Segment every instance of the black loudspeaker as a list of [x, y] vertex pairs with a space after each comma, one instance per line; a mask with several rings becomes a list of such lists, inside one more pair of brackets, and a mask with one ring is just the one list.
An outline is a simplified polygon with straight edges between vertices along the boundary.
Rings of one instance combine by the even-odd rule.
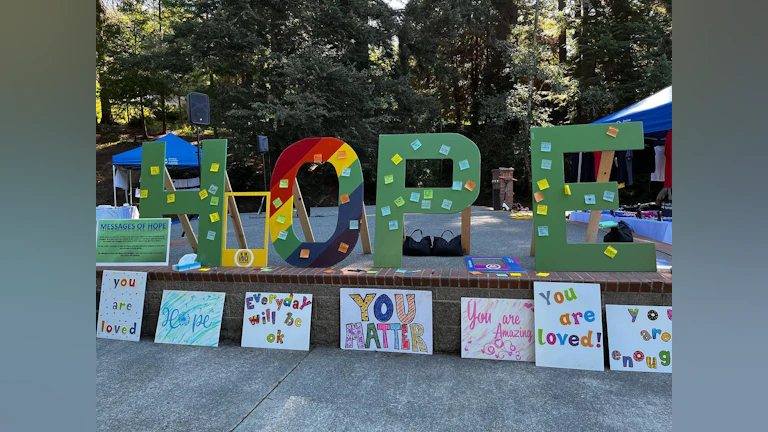
[[187, 115], [189, 122], [195, 125], [206, 126], [210, 124], [209, 99], [207, 95], [200, 93], [191, 92], [186, 97], [187, 105], [186, 103], [187, 111]]
[[269, 152], [269, 148], [268, 139], [266, 136], [260, 135], [258, 137], [258, 152], [261, 153], [267, 153]]

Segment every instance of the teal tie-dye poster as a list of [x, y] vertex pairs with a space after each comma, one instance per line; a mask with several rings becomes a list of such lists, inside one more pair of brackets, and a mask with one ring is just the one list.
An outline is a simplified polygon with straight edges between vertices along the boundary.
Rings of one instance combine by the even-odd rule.
[[162, 343], [218, 347], [225, 295], [226, 293], [164, 290], [163, 294], [156, 332], [155, 343]]

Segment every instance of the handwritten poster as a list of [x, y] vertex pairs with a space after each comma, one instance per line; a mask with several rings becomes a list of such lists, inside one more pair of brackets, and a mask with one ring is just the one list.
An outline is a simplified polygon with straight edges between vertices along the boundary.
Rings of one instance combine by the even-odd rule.
[[598, 284], [541, 282], [534, 282], [535, 325], [536, 329], [535, 350], [536, 366], [604, 371], [604, 339], [602, 321], [600, 288]]
[[341, 288], [340, 293], [341, 348], [349, 350], [380, 351], [419, 354], [432, 354], [433, 344], [432, 291], [379, 289]]
[[461, 354], [462, 358], [522, 361], [532, 362], [535, 358], [534, 337], [534, 309], [532, 300], [493, 299], [481, 298], [461, 298], [461, 323], [462, 331]]
[[162, 343], [217, 347], [219, 341], [225, 294], [217, 292], [180, 291], [164, 290], [155, 338], [155, 343]]
[[312, 296], [311, 294], [247, 292], [245, 297], [242, 340], [241, 347], [297, 350], [309, 351], [310, 332], [312, 309]]
[[608, 339], [610, 370], [645, 372], [672, 373], [672, 307], [661, 306], [606, 305], [606, 315]]
[[141, 330], [146, 284], [146, 272], [138, 272], [103, 270], [97, 328], [97, 337], [101, 338], [131, 341], [139, 341]]

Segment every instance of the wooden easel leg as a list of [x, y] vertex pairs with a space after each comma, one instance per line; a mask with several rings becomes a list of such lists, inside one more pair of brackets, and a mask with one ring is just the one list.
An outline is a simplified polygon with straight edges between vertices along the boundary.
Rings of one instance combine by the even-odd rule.
[[[596, 180], [598, 182], [606, 182], [610, 180], [610, 175], [613, 163], [615, 151], [604, 151], [601, 155], [598, 176]], [[586, 243], [595, 243], [597, 239], [597, 233], [599, 228], [599, 224], [601, 220], [602, 211], [591, 211], [587, 230]]]
[[466, 256], [471, 254], [471, 231], [470, 227], [471, 221], [471, 207], [467, 207], [466, 209], [462, 210], [461, 215], [461, 241], [463, 252]]
[[308, 218], [305, 205], [304, 204], [299, 185], [297, 180], [295, 180], [294, 185], [294, 205], [297, 211], [297, 215], [300, 221], [301, 226], [305, 237], [305, 242], [314, 242], [314, 238], [313, 234]]
[[367, 216], [365, 212], [365, 208], [363, 205], [363, 210], [362, 225], [360, 231], [361, 236], [363, 253], [366, 254], [371, 254], [372, 252], [367, 219]]
[[530, 256], [535, 256], [535, 226], [532, 226], [531, 237]]
[[[183, 228], [189, 243], [195, 253], [197, 253], [198, 247], [198, 242], [197, 237], [192, 228], [189, 220], [188, 216], [184, 214], [179, 214], [181, 215], [177, 215]], [[164, 167], [165, 175], [165, 184], [166, 190], [171, 191], [176, 191], [176, 190], [171, 177], [166, 167]]]
[[[237, 207], [234, 196], [230, 196], [228, 199], [228, 212], [233, 220], [233, 226], [238, 242], [239, 248], [244, 249], [248, 248], [238, 208]], [[225, 173], [225, 188], [226, 192], [233, 192], [228, 174], [229, 173]]]

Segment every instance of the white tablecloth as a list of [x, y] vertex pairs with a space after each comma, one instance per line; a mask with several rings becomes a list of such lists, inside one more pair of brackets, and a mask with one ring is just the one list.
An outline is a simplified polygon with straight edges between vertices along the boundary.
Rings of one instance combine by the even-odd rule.
[[[646, 219], [630, 218], [624, 218], [614, 217], [609, 214], [601, 214], [601, 222], [610, 221], [624, 221], [633, 229], [636, 234], [646, 237], [651, 238], [664, 243], [672, 244], [672, 222], [660, 221]], [[574, 212], [570, 214], [569, 220], [587, 223], [589, 223], [590, 212]]]
[[139, 219], [139, 212], [137, 206], [125, 206], [119, 207], [108, 206], [104, 207], [96, 207], [96, 220], [109, 219]]

